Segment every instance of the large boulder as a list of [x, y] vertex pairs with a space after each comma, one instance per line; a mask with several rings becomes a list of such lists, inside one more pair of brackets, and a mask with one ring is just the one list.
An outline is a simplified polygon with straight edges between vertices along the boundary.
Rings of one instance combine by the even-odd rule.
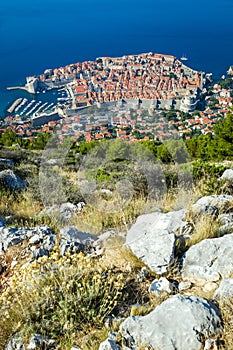
[[21, 190], [25, 188], [27, 183], [18, 176], [11, 170], [7, 169], [9, 170], [4, 170], [0, 172], [0, 184], [1, 184], [5, 187], [10, 189], [11, 190]]
[[175, 233], [183, 225], [186, 211], [184, 210], [180, 210], [178, 211], [170, 212], [166, 214], [158, 212], [142, 215], [137, 218], [136, 223], [132, 226], [127, 235], [125, 244], [129, 247], [136, 256], [140, 259], [154, 272], [158, 274], [162, 274], [166, 272], [174, 260], [174, 251], [176, 238], [175, 237]]
[[219, 238], [206, 239], [197, 244], [193, 246], [184, 254], [183, 261], [183, 265], [182, 278], [190, 280], [198, 280], [217, 281], [221, 278], [228, 278], [231, 274], [233, 270], [233, 234], [229, 234]]
[[138, 349], [138, 345], [150, 346], [154, 349], [167, 350], [200, 350], [202, 347], [202, 341], [210, 336], [216, 335], [221, 332], [221, 320], [220, 313], [216, 306], [204, 299], [196, 296], [186, 297], [178, 294], [169, 298], [158, 306], [149, 314], [145, 316], [132, 316], [127, 318], [121, 325], [121, 332], [131, 350], [132, 349]]
[[201, 198], [193, 205], [192, 204], [191, 212], [197, 216], [205, 214], [208, 214], [216, 216], [220, 213], [224, 213], [227, 209], [233, 205], [233, 196], [229, 195], [213, 195], [209, 196], [205, 196]]

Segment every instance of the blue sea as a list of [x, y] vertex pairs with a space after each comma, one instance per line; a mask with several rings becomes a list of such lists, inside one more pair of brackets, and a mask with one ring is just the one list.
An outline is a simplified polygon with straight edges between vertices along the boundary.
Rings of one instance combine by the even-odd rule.
[[100, 56], [119, 56], [144, 52], [152, 52], [172, 54], [178, 57], [184, 55], [188, 57], [187, 64], [193, 68], [207, 72], [212, 72], [216, 78], [224, 74], [230, 65], [233, 65], [233, 28], [232, 24], [233, 6], [233, 0], [194, 0], [119, 0], [115, 1], [103, 0], [10, 0], [2, 0], [0, 14], [0, 116], [3, 117], [5, 108], [15, 99], [28, 93], [17, 91], [7, 92], [5, 87], [25, 83], [25, 77], [29, 75], [36, 75], [42, 72], [47, 68], [53, 68], [84, 60], [92, 60]]

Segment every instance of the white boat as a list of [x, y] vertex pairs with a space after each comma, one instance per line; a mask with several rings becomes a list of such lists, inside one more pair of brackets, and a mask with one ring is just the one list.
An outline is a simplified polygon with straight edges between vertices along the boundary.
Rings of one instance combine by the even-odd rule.
[[184, 54], [180, 59], [183, 61], [187, 61], [188, 59]]

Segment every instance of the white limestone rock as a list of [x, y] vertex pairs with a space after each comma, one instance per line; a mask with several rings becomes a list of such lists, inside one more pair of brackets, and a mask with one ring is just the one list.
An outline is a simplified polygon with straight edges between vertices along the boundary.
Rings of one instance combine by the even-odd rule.
[[10, 339], [4, 349], [5, 350], [26, 350], [21, 338], [20, 337], [16, 337], [11, 339]]
[[4, 254], [9, 247], [16, 245], [20, 243], [25, 240], [25, 241], [29, 240], [29, 251], [30, 249], [30, 244], [32, 247], [36, 244], [40, 244], [40, 248], [44, 248], [47, 252], [52, 250], [55, 244], [55, 236], [53, 230], [48, 226], [39, 226], [32, 228], [22, 227], [8, 227], [2, 226], [4, 227], [0, 227], [0, 254]]
[[227, 278], [222, 280], [218, 288], [215, 292], [213, 296], [214, 299], [227, 299], [232, 297], [233, 295], [233, 278]]
[[71, 227], [66, 227], [61, 229], [60, 232], [61, 237], [60, 250], [61, 255], [64, 255], [67, 251], [76, 252], [84, 251], [84, 249], [87, 249], [93, 246], [94, 240], [95, 242], [98, 238], [98, 237], [89, 233], [79, 231], [73, 226], [69, 226]]
[[221, 236], [222, 236], [229, 233], [233, 232], [233, 213], [226, 213], [228, 214], [223, 214], [219, 215], [219, 220], [220, 226], [219, 231]]
[[81, 202], [76, 205], [69, 202], [66, 202], [59, 205], [55, 205], [51, 207], [49, 207], [43, 210], [40, 214], [41, 215], [46, 214], [53, 218], [56, 218], [56, 220], [60, 220], [62, 222], [67, 222], [72, 216], [73, 215], [78, 213], [81, 212], [85, 204], [83, 203], [85, 202]]
[[157, 212], [139, 216], [134, 224], [129, 231], [126, 237], [126, 241], [125, 245], [129, 247], [136, 256], [140, 259], [154, 272], [158, 274], [162, 274], [166, 272], [174, 260], [175, 234], [183, 223], [186, 211], [184, 210], [180, 210], [165, 214]]
[[216, 282], [208, 281], [210, 282], [205, 283], [203, 287], [203, 291], [206, 292], [212, 292], [217, 289], [218, 286]]
[[159, 280], [157, 279], [153, 280], [149, 288], [149, 292], [157, 296], [160, 296], [161, 294], [165, 293], [169, 294], [173, 292], [175, 288], [174, 284], [172, 283], [167, 279], [163, 277], [162, 276]]
[[29, 342], [26, 348], [28, 350], [46, 349], [55, 349], [54, 346], [55, 345], [55, 341], [56, 340], [50, 339], [47, 337], [43, 336], [39, 334], [34, 334], [29, 340]]
[[183, 282], [185, 281], [181, 281], [178, 286], [178, 290], [181, 291], [187, 290], [191, 288], [192, 287], [192, 283], [189, 281]]
[[[124, 243], [125, 239], [125, 233], [123, 232], [110, 231], [106, 231], [98, 236], [96, 240], [93, 243], [94, 252], [93, 255], [97, 256], [103, 254], [105, 250], [108, 250], [108, 248], [112, 249], [112, 243], [114, 239], [118, 239], [119, 237]], [[115, 246], [116, 242], [114, 241], [113, 245]]]
[[214, 339], [209, 338], [209, 340], [208, 338], [205, 342], [204, 350], [218, 350], [217, 341]]
[[209, 196], [205, 196], [199, 199], [192, 207], [191, 211], [196, 215], [209, 214], [209, 215], [218, 216], [219, 212], [224, 213], [233, 203], [233, 196], [229, 195], [213, 195]]
[[204, 299], [196, 296], [186, 297], [178, 294], [168, 299], [155, 308], [152, 312], [145, 316], [132, 316], [127, 318], [121, 325], [121, 332], [131, 349], [137, 350], [137, 344], [150, 346], [155, 349], [168, 350], [200, 350], [202, 347], [201, 339], [222, 333], [220, 313], [216, 306]]
[[106, 340], [100, 344], [99, 349], [100, 350], [118, 350], [120, 349], [118, 345], [116, 344], [114, 340], [108, 339]]
[[220, 178], [222, 180], [233, 180], [233, 169], [226, 169]]
[[27, 183], [18, 176], [11, 170], [7, 169], [0, 172], [0, 182], [3, 186], [12, 190], [21, 190], [25, 188]]
[[219, 238], [206, 239], [197, 244], [193, 246], [184, 254], [183, 261], [183, 268], [182, 275], [183, 279], [192, 280], [203, 280], [215, 282], [221, 278], [228, 278], [233, 270], [233, 234], [229, 234]]

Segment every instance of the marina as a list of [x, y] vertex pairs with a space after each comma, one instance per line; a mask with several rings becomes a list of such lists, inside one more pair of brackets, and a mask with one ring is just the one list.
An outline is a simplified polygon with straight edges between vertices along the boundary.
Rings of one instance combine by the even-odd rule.
[[22, 100], [22, 101], [17, 107], [15, 110], [15, 112], [18, 112], [19, 109], [23, 107], [22, 106], [27, 102], [27, 99], [25, 98], [23, 99]]
[[56, 105], [53, 101], [50, 103], [46, 101], [46, 102], [39, 100], [38, 101], [34, 100], [34, 99], [30, 101], [29, 99], [25, 98], [17, 98], [11, 105], [7, 110], [7, 112], [11, 113], [15, 118], [20, 118], [25, 119], [39, 117], [40, 115], [44, 115], [46, 113], [54, 113]]
[[14, 122], [19, 121], [26, 122], [24, 121], [29, 120], [35, 117], [39, 117], [44, 114], [55, 113], [57, 104], [59, 103], [57, 99], [59, 97], [63, 97], [64, 91], [57, 91], [57, 89], [50, 89], [43, 93], [42, 91], [37, 94], [32, 95], [25, 91], [21, 90], [8, 91], [9, 96], [8, 97], [8, 105], [5, 107], [3, 119], [9, 116], [13, 118]]

